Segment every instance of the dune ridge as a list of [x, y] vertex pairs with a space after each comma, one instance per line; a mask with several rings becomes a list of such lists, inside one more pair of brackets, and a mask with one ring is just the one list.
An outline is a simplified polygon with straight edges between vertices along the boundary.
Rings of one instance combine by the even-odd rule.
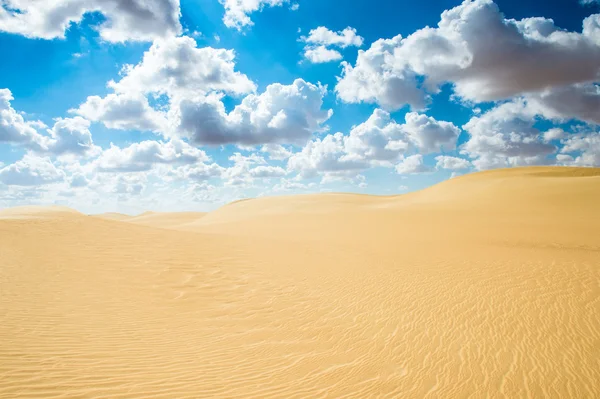
[[320, 194], [251, 199], [230, 204], [210, 213], [148, 213], [137, 216], [115, 215], [88, 216], [74, 211], [36, 208], [0, 210], [0, 398], [309, 398], [600, 397], [600, 243], [600, 169], [535, 167], [491, 171], [461, 176], [416, 193], [381, 197], [347, 194]]

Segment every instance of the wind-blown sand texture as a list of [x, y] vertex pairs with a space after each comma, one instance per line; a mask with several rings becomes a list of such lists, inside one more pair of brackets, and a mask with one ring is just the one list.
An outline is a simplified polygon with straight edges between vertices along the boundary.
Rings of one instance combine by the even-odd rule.
[[17, 398], [536, 398], [600, 398], [600, 169], [552, 168], [523, 168], [485, 172], [459, 177], [420, 192], [388, 197], [341, 194], [328, 194], [267, 198], [237, 202], [207, 214], [147, 214], [140, 216], [88, 216], [62, 208], [18, 208], [0, 211], [0, 398]]

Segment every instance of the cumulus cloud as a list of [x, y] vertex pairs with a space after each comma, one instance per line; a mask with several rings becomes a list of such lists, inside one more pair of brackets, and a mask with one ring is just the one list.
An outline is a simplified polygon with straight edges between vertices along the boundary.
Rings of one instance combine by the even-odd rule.
[[341, 31], [335, 32], [330, 30], [323, 26], [310, 30], [308, 37], [303, 37], [301, 40], [309, 44], [317, 45], [334, 46], [345, 48], [349, 46], [353, 46], [360, 47], [363, 43], [363, 38], [358, 35], [355, 28], [348, 27]]
[[287, 149], [283, 146], [278, 144], [266, 144], [262, 146], [260, 152], [267, 153], [270, 159], [280, 161], [288, 159], [293, 153]]
[[192, 164], [204, 162], [210, 159], [205, 152], [194, 147], [180, 140], [172, 140], [168, 142], [154, 141], [144, 141], [132, 144], [124, 149], [111, 144], [110, 148], [104, 151], [94, 162], [96, 169], [103, 172], [135, 172], [148, 171], [155, 165], [165, 164], [176, 165]]
[[444, 156], [443, 155], [435, 157], [436, 163], [436, 168], [440, 169], [453, 170], [458, 170], [467, 169], [471, 167], [471, 162], [463, 158], [456, 157], [450, 156]]
[[11, 101], [14, 99], [9, 89], [0, 89], [0, 142], [20, 144], [33, 149], [42, 149], [46, 147], [48, 139], [39, 134], [37, 128], [44, 125], [39, 122], [29, 122], [25, 121], [22, 115], [12, 108]]
[[342, 75], [335, 88], [338, 98], [345, 102], [354, 103], [364, 102], [371, 103], [376, 103], [389, 110], [397, 109], [406, 104], [410, 105], [413, 109], [423, 109], [429, 101], [429, 95], [422, 89], [416, 73], [407, 66], [401, 68], [394, 65], [392, 61], [395, 49], [402, 43], [402, 37], [398, 36], [392, 39], [382, 39], [375, 41], [367, 51], [360, 50], [354, 67], [346, 62], [342, 63], [343, 68]]
[[340, 176], [355, 175], [360, 171], [368, 167], [368, 163], [364, 161], [348, 155], [345, 149], [345, 139], [342, 133], [326, 135], [322, 140], [318, 138], [311, 141], [299, 152], [292, 155], [288, 161], [288, 169], [292, 172], [297, 172], [301, 178], [312, 178], [322, 174], [325, 175], [335, 175]]
[[345, 63], [343, 72], [336, 88], [339, 98], [347, 102], [375, 102], [387, 108], [396, 109], [408, 104], [415, 108], [422, 107], [426, 102], [428, 93], [435, 92], [442, 83], [451, 82], [457, 95], [464, 99], [477, 102], [505, 99], [519, 94], [543, 91], [551, 88], [596, 81], [600, 71], [600, 15], [592, 15], [584, 20], [582, 33], [565, 31], [555, 26], [553, 20], [542, 18], [529, 18], [518, 20], [506, 19], [492, 0], [465, 0], [462, 4], [443, 13], [437, 28], [423, 28], [404, 38], [397, 36], [393, 39], [376, 41], [368, 51], [360, 52], [355, 67]]
[[561, 154], [557, 155], [557, 160], [562, 163], [574, 166], [600, 166], [600, 132], [586, 132], [573, 135], [564, 140], [564, 145], [561, 150]]
[[274, 7], [281, 6], [289, 2], [289, 0], [219, 0], [225, 9], [225, 13], [223, 20], [226, 26], [230, 28], [234, 28], [240, 30], [244, 27], [254, 25], [250, 18], [250, 14], [254, 12], [259, 11], [266, 7]]
[[89, 129], [90, 125], [89, 121], [79, 116], [74, 118], [57, 118], [52, 128], [48, 130], [50, 137], [47, 143], [47, 147], [46, 152], [56, 155], [70, 154], [75, 155], [93, 155], [97, 154], [101, 151], [99, 147], [95, 146], [92, 139], [92, 135]]
[[[388, 112], [377, 108], [366, 121], [352, 128], [347, 136], [340, 133], [332, 134], [312, 140], [299, 152], [292, 155], [288, 162], [288, 169], [304, 178], [310, 178], [321, 174], [325, 179], [346, 178], [355, 176], [361, 171], [371, 167], [391, 167], [400, 160], [407, 162], [406, 167], [411, 163], [423, 159], [411, 157], [403, 158], [405, 154], [414, 151], [425, 153], [441, 150], [454, 150], [460, 129], [451, 123], [442, 121], [417, 113], [407, 113], [404, 124], [400, 124], [393, 120]], [[426, 171], [427, 167], [423, 166], [416, 171]]]
[[287, 173], [283, 168], [269, 165], [264, 158], [256, 154], [245, 156], [239, 153], [235, 153], [228, 159], [235, 164], [223, 171], [222, 177], [225, 181], [225, 186], [251, 186], [255, 181], [255, 179], [262, 179], [284, 177]]
[[312, 63], [324, 63], [341, 60], [343, 57], [339, 51], [327, 48], [326, 46], [320, 45], [313, 47], [305, 47], [304, 52], [304, 57]]
[[418, 174], [432, 171], [430, 167], [424, 164], [423, 157], [420, 153], [403, 158], [395, 167], [395, 169], [398, 174]]
[[253, 92], [257, 87], [245, 74], [235, 71], [234, 54], [233, 50], [215, 49], [210, 47], [198, 48], [195, 40], [189, 37], [178, 37], [157, 41], [144, 54], [140, 64], [125, 66], [122, 71], [122, 78], [118, 81], [110, 81], [107, 85], [115, 91], [105, 97], [91, 96], [77, 108], [69, 111], [114, 129], [152, 131], [167, 136], [172, 136], [170, 123], [168, 119], [168, 110], [178, 109], [171, 114], [178, 116], [183, 103], [198, 102], [219, 107], [221, 93], [239, 95]]
[[503, 167], [532, 165], [543, 164], [549, 162], [547, 156], [556, 151], [556, 147], [544, 140], [544, 133], [535, 127], [537, 113], [522, 98], [500, 105], [479, 116], [473, 117], [463, 128], [470, 134], [470, 138], [462, 147], [461, 152], [475, 159], [473, 163], [477, 169], [487, 169]]
[[71, 113], [75, 113], [95, 122], [101, 122], [107, 127], [112, 129], [127, 130], [135, 130], [159, 132], [165, 129], [167, 124], [166, 117], [162, 112], [154, 110], [149, 104], [148, 100], [145, 96], [137, 94], [116, 94], [112, 93], [103, 98], [96, 96], [90, 96], [78, 109], [70, 110]]
[[26, 186], [38, 186], [63, 181], [65, 178], [65, 173], [54, 165], [48, 157], [39, 157], [32, 154], [25, 154], [22, 159], [1, 169], [0, 170], [0, 182], [7, 185]]
[[332, 47], [345, 48], [351, 46], [361, 47], [363, 43], [363, 38], [356, 33], [356, 29], [348, 27], [341, 31], [335, 32], [330, 30], [323, 26], [310, 30], [308, 37], [302, 36], [299, 40], [307, 44], [304, 48], [304, 57], [312, 63], [323, 63], [343, 59], [340, 52], [331, 48]]
[[101, 13], [106, 20], [96, 27], [103, 39], [110, 42], [139, 41], [151, 41], [157, 38], [178, 35], [183, 31], [179, 21], [180, 11], [179, 0], [46, 0], [4, 0], [0, 5], [0, 31], [21, 35], [31, 38], [54, 39], [64, 38], [67, 30], [73, 25], [81, 22], [85, 14], [96, 12]]
[[194, 95], [206, 94], [211, 91], [221, 91], [234, 94], [244, 94], [254, 91], [256, 86], [247, 76], [234, 70], [235, 66], [234, 60], [235, 56], [233, 50], [217, 49], [210, 47], [198, 48], [195, 40], [191, 37], [183, 36], [156, 41], [144, 54], [142, 61], [135, 66], [129, 65], [125, 66], [122, 71], [123, 77], [118, 82], [110, 81], [108, 86], [119, 94], [143, 94], [166, 95], [170, 97], [187, 97]]
[[[57, 118], [52, 128], [48, 130], [46, 125], [38, 121], [25, 121], [22, 115], [12, 108], [10, 103], [13, 99], [11, 91], [7, 89], [0, 89], [0, 142], [20, 145], [35, 152], [56, 155], [72, 154], [77, 155], [91, 155], [98, 152], [99, 148], [93, 144], [92, 136], [89, 130], [90, 122], [80, 117], [70, 118]], [[40, 129], [45, 129], [47, 134], [40, 134]]]
[[173, 122], [175, 132], [189, 138], [192, 143], [214, 145], [232, 143], [244, 145], [252, 145], [270, 143], [304, 143], [312, 133], [324, 130], [322, 124], [330, 118], [332, 111], [321, 109], [326, 88], [297, 79], [290, 86], [277, 83], [269, 85], [263, 93], [249, 95], [229, 113], [225, 112], [225, 107], [219, 95], [215, 95], [182, 101], [178, 107], [171, 110], [170, 118]]
[[592, 123], [600, 124], [600, 86], [596, 84], [578, 84], [554, 88], [542, 92], [526, 96], [529, 106], [534, 108], [538, 114], [542, 115], [548, 119], [568, 120], [572, 119], [576, 119]]
[[403, 130], [411, 140], [422, 153], [427, 153], [438, 152], [446, 150], [453, 150], [456, 146], [457, 139], [460, 133], [460, 129], [450, 122], [442, 121], [438, 121], [432, 117], [414, 112], [406, 113], [405, 121], [406, 120]]

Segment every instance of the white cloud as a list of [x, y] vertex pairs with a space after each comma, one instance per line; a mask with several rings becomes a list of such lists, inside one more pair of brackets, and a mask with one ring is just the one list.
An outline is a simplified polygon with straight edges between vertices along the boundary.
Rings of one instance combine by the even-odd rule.
[[28, 148], [37, 149], [42, 149], [46, 148], [48, 139], [40, 135], [36, 128], [40, 126], [40, 122], [26, 122], [21, 114], [11, 107], [11, 101], [14, 99], [9, 89], [0, 89], [0, 142], [20, 144]]
[[150, 41], [160, 37], [173, 36], [180, 34], [182, 30], [179, 20], [180, 12], [179, 0], [36, 0], [3, 0], [0, 6], [0, 31], [23, 35], [32, 38], [52, 39], [64, 38], [67, 30], [74, 24], [80, 23], [86, 13], [100, 12], [106, 20], [100, 24], [97, 28], [102, 38], [108, 42], [141, 41]]
[[305, 47], [304, 53], [304, 57], [312, 63], [325, 63], [333, 61], [341, 60], [343, 58], [341, 53], [336, 50], [328, 49], [326, 46], [320, 45], [315, 47]]
[[463, 158], [454, 157], [450, 156], [438, 156], [435, 158], [436, 162], [436, 168], [441, 169], [454, 170], [458, 170], [467, 169], [471, 167], [471, 162]]
[[331, 49], [330, 47], [346, 48], [350, 46], [360, 47], [363, 43], [363, 38], [356, 33], [356, 29], [348, 27], [341, 31], [335, 32], [330, 30], [323, 26], [310, 30], [308, 37], [302, 36], [299, 40], [307, 44], [304, 48], [304, 57], [312, 63], [322, 63], [336, 61], [342, 59], [342, 55], [339, 51]]
[[267, 87], [264, 93], [257, 95], [251, 94], [244, 98], [230, 113], [226, 113], [224, 105], [218, 96], [214, 95], [194, 100], [183, 100], [178, 109], [172, 109], [170, 117], [176, 133], [189, 138], [192, 143], [215, 145], [231, 143], [246, 145], [273, 143], [304, 143], [313, 133], [325, 129], [322, 125], [332, 114], [332, 110], [322, 110], [323, 98], [326, 91], [325, 87], [308, 83], [301, 79], [297, 79], [290, 85], [272, 84]]
[[40, 157], [30, 154], [25, 154], [22, 159], [1, 169], [0, 170], [0, 182], [7, 185], [26, 186], [38, 186], [63, 181], [65, 178], [65, 173], [54, 165], [48, 157]]
[[146, 186], [146, 181], [144, 177], [139, 175], [117, 175], [112, 187], [112, 192], [117, 194], [121, 194], [120, 200], [124, 200], [130, 196], [135, 196], [140, 195]]
[[57, 118], [52, 128], [48, 130], [51, 138], [49, 139], [46, 152], [56, 155], [70, 154], [75, 155], [87, 155], [91, 156], [96, 155], [101, 151], [99, 147], [95, 146], [92, 139], [92, 135], [89, 129], [90, 125], [89, 121], [79, 116], [74, 118]]
[[534, 109], [528, 106], [524, 100], [520, 99], [497, 106], [480, 116], [473, 117], [463, 128], [472, 136], [462, 147], [462, 152], [475, 159], [473, 163], [477, 169], [487, 169], [503, 167], [532, 165], [548, 163], [547, 156], [556, 150], [554, 145], [547, 143], [542, 132], [534, 126], [536, 121], [536, 113]]
[[354, 67], [344, 61], [342, 75], [335, 88], [338, 97], [345, 102], [354, 103], [363, 102], [376, 103], [387, 109], [397, 109], [408, 103], [414, 109], [423, 109], [429, 101], [429, 95], [421, 88], [417, 78], [417, 74], [408, 67], [399, 68], [393, 65], [394, 51], [402, 42], [401, 35], [389, 40], [382, 39], [375, 41], [367, 51], [359, 50], [357, 59]]
[[117, 82], [109, 82], [109, 86], [119, 94], [141, 94], [166, 95], [170, 97], [186, 97], [202, 95], [215, 90], [235, 94], [244, 94], [254, 91], [256, 86], [247, 76], [234, 70], [235, 65], [234, 61], [235, 55], [233, 50], [217, 49], [210, 47], [198, 48], [196, 41], [192, 38], [183, 36], [156, 41], [144, 55], [142, 61], [135, 66], [127, 65], [123, 70], [123, 78]]
[[[437, 120], [422, 114], [408, 113], [405, 118], [406, 124], [399, 124], [392, 120], [389, 113], [377, 108], [370, 117], [363, 123], [353, 127], [347, 136], [341, 133], [331, 134], [321, 139], [316, 139], [310, 142], [299, 152], [292, 155], [288, 162], [288, 169], [293, 172], [297, 172], [303, 177], [313, 177], [317, 175], [323, 175], [329, 178], [348, 178], [367, 168], [380, 166], [385, 167], [391, 167], [407, 153], [411, 151], [420, 151], [426, 153], [442, 150], [454, 150], [460, 130], [451, 123]], [[409, 158], [409, 162], [414, 162], [417, 158]]]
[[334, 46], [344, 48], [351, 46], [361, 47], [363, 43], [363, 38], [357, 34], [356, 29], [349, 27], [346, 28], [342, 31], [335, 32], [330, 30], [323, 26], [310, 30], [308, 37], [302, 37], [301, 40], [306, 43], [313, 45]]
[[546, 131], [543, 135], [544, 141], [549, 142], [555, 140], [559, 140], [565, 137], [566, 133], [563, 129], [559, 128], [553, 128]]
[[90, 96], [78, 109], [70, 110], [70, 112], [78, 114], [94, 122], [101, 122], [107, 127], [112, 129], [149, 131], [160, 132], [166, 128], [166, 116], [162, 113], [153, 109], [149, 104], [148, 100], [145, 96], [137, 94], [116, 94], [112, 93], [103, 98], [96, 96]]
[[94, 161], [94, 165], [99, 171], [106, 172], [137, 172], [150, 170], [155, 165], [166, 164], [175, 165], [193, 164], [204, 162], [210, 159], [205, 152], [194, 147], [180, 140], [172, 140], [168, 142], [152, 141], [144, 141], [132, 144], [128, 147], [122, 148], [113, 145], [102, 153], [98, 159]]
[[7, 89], [0, 89], [0, 142], [16, 144], [39, 153], [54, 155], [70, 154], [75, 155], [91, 155], [98, 152], [99, 148], [93, 144], [92, 136], [89, 130], [90, 122], [80, 117], [70, 118], [56, 118], [54, 126], [50, 129], [46, 129], [47, 135], [43, 135], [37, 130], [48, 127], [40, 121], [25, 121], [22, 115], [12, 108], [10, 103], [13, 99], [11, 91]]
[[401, 162], [396, 165], [395, 169], [398, 174], [416, 174], [430, 172], [431, 168], [423, 163], [423, 156], [420, 154], [415, 154], [402, 159]]
[[225, 9], [225, 13], [223, 20], [226, 26], [230, 28], [234, 28], [240, 30], [244, 27], [254, 25], [249, 16], [252, 12], [260, 11], [266, 7], [272, 7], [281, 6], [284, 4], [289, 3], [289, 0], [219, 0]]
[[360, 171], [368, 167], [368, 163], [364, 161], [348, 156], [345, 148], [344, 137], [343, 133], [329, 134], [322, 139], [317, 138], [311, 141], [299, 152], [292, 155], [288, 161], [288, 170], [299, 173], [300, 177], [305, 178], [311, 178], [322, 174], [327, 175], [355, 175]]
[[557, 155], [557, 160], [563, 163], [575, 166], [600, 166], [600, 132], [594, 132], [592, 133], [581, 133], [571, 136], [564, 141], [564, 145], [561, 150], [561, 154]]
[[264, 158], [256, 154], [252, 154], [248, 156], [244, 156], [239, 153], [235, 153], [228, 159], [234, 162], [233, 166], [229, 167], [223, 171], [222, 177], [225, 181], [225, 186], [249, 186], [253, 185], [256, 179], [260, 179], [282, 177], [288, 173], [282, 168], [269, 165]]
[[406, 113], [406, 122], [402, 129], [422, 153], [428, 153], [453, 150], [456, 146], [457, 139], [460, 133], [460, 129], [450, 122], [442, 121], [438, 121], [432, 117], [414, 112]]
[[[360, 52], [355, 67], [346, 64], [341, 79], [336, 88], [339, 98], [347, 102], [376, 102], [385, 107], [395, 109], [407, 104], [415, 108], [422, 107], [429, 92], [436, 92], [439, 85], [445, 82], [453, 82], [455, 93], [464, 99], [478, 102], [503, 99], [524, 93], [535, 92], [578, 83], [591, 82], [598, 78], [600, 70], [600, 15], [593, 15], [584, 20], [582, 33], [564, 31], [555, 26], [552, 20], [541, 18], [529, 18], [517, 21], [505, 19], [495, 3], [490, 0], [465, 0], [462, 4], [443, 13], [437, 28], [425, 28], [417, 31], [405, 38], [398, 36], [389, 40], [378, 40], [365, 52]], [[417, 77], [424, 78], [424, 85], [419, 84]]]
[[565, 120], [576, 119], [592, 123], [600, 124], [600, 86], [596, 84], [578, 84], [550, 89], [539, 93], [526, 96], [529, 106], [533, 107], [537, 113], [548, 119], [554, 119]]
[[287, 149], [283, 146], [278, 144], [266, 144], [262, 146], [260, 152], [267, 153], [270, 159], [280, 161], [288, 159], [293, 153]]
[[363, 123], [352, 128], [348, 136], [344, 137], [344, 146], [345, 158], [357, 160], [368, 163], [387, 162], [397, 160], [401, 154], [408, 150], [409, 146], [409, 142], [402, 126], [391, 119], [390, 114], [377, 108], [370, 117]]

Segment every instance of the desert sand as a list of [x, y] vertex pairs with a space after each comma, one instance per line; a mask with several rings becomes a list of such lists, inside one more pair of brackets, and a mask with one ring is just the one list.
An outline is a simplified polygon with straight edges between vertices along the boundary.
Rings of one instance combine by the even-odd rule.
[[253, 199], [232, 203], [210, 213], [149, 213], [134, 217], [116, 214], [88, 216], [61, 207], [26, 207], [0, 211], [0, 398], [538, 398], [600, 398], [600, 169], [534, 167], [484, 172], [458, 177], [419, 192], [387, 197], [345, 194], [323, 194]]

